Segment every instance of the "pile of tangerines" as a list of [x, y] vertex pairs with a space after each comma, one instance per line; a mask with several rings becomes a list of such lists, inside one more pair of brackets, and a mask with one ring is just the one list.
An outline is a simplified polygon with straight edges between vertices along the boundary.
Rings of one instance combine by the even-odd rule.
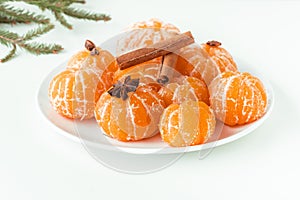
[[[168, 69], [171, 73], [166, 82], [161, 83], [158, 79], [161, 70], [162, 56], [146, 62], [136, 65], [124, 70], [120, 70], [115, 58], [111, 53], [96, 46], [90, 41], [86, 41], [85, 45], [86, 49], [75, 54], [68, 62], [65, 70], [54, 77], [49, 86], [49, 97], [52, 107], [62, 116], [73, 119], [89, 119], [94, 117], [105, 134], [120, 141], [135, 141], [148, 138], [160, 133], [162, 140], [170, 145], [178, 147], [196, 145], [205, 143], [214, 132], [217, 120], [231, 126], [241, 125], [255, 121], [265, 114], [267, 106], [267, 98], [266, 91], [261, 81], [249, 73], [239, 72], [237, 66], [232, 57], [217, 41], [212, 41], [199, 45], [195, 43], [179, 49], [176, 53], [176, 62]], [[172, 37], [180, 33], [179, 29], [173, 25], [164, 23], [157, 19], [153, 19], [146, 22], [135, 23], [118, 42], [116, 51], [119, 55], [134, 49], [145, 47]]]

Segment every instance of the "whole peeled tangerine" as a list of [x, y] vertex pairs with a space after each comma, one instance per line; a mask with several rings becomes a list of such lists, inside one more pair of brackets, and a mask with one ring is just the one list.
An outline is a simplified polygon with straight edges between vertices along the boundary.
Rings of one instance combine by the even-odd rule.
[[237, 125], [241, 125], [252, 122], [258, 119], [264, 115], [266, 111], [267, 105], [267, 96], [266, 91], [262, 82], [257, 78], [248, 73], [234, 72], [224, 72], [218, 76], [213, 80], [209, 86], [210, 98], [210, 102], [211, 106], [215, 112], [216, 118], [220, 120], [226, 124], [232, 126]]
[[124, 83], [119, 81], [109, 90], [101, 95], [95, 109], [95, 117], [99, 126], [100, 126], [105, 134], [120, 141], [135, 141], [151, 137], [159, 133], [157, 124], [162, 113], [165, 107], [164, 101], [158, 96], [159, 85], [139, 85], [139, 79], [133, 79], [129, 76], [125, 78]]
[[204, 80], [208, 86], [212, 80], [217, 76], [222, 73], [226, 71], [238, 71], [237, 66], [231, 55], [227, 50], [222, 47], [220, 42], [214, 41], [210, 41], [204, 44], [200, 45], [195, 43], [185, 47], [179, 50], [178, 55], [179, 55], [175, 69], [181, 73], [185, 75], [196, 77]]
[[168, 106], [164, 111], [161, 117], [160, 124], [159, 122], [160, 133], [163, 141], [167, 143], [171, 146], [177, 147], [190, 146], [201, 144], [205, 143], [210, 137], [214, 132], [216, 123], [214, 114], [212, 109], [208, 105], [201, 101], [186, 100], [180, 104], [175, 103]]
[[81, 51], [72, 56], [68, 62], [66, 69], [55, 76], [50, 82], [48, 92], [49, 99], [52, 106], [56, 112], [65, 117], [73, 119], [88, 119], [94, 117], [94, 111], [95, 105], [102, 93], [112, 86], [114, 73], [117, 69], [114, 56], [107, 51], [95, 46], [92, 42], [87, 40], [85, 46], [86, 50]]

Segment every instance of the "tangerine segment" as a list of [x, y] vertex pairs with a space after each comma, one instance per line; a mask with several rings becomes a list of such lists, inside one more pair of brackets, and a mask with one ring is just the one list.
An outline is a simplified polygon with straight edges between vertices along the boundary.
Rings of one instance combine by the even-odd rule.
[[147, 47], [154, 44], [155, 43], [165, 40], [179, 34], [180, 32], [178, 28], [173, 25], [164, 23], [162, 21], [155, 19], [150, 19], [149, 21], [143, 22], [137, 22], [127, 29], [128, 31], [118, 40], [117, 47], [117, 55], [120, 55], [129, 51], [131, 51], [135, 49]]
[[187, 100], [202, 101], [209, 105], [209, 94], [208, 89], [205, 83], [201, 80], [197, 78], [193, 77], [183, 76], [185, 77], [181, 77], [174, 80], [174, 82], [168, 84], [160, 89], [159, 93], [164, 100], [167, 106], [173, 103], [177, 103], [179, 104]]
[[165, 106], [164, 102], [157, 93], [158, 88], [151, 85], [145, 85], [143, 86], [139, 86], [135, 92], [128, 92], [129, 98], [125, 100], [115, 97], [111, 96], [106, 92], [102, 94], [96, 106], [95, 111], [95, 116], [98, 123], [105, 133], [110, 136], [121, 141], [134, 141], [143, 139], [151, 137], [159, 132], [157, 124]]
[[117, 69], [115, 62], [115, 58], [107, 51], [97, 48], [98, 54], [93, 55], [87, 51], [81, 51], [72, 57], [66, 70], [58, 75], [51, 81], [48, 92], [50, 101], [54, 109], [60, 114], [66, 117], [74, 119], [85, 119], [92, 118], [94, 115], [95, 102], [99, 99], [100, 95], [112, 85], [112, 83], [114, 73]]
[[192, 44], [179, 50], [178, 54], [179, 56], [176, 64], [175, 69], [184, 75], [192, 76], [198, 78], [203, 79], [208, 86], [212, 80], [221, 73], [225, 71], [237, 71], [237, 67], [231, 55], [223, 48], [219, 46], [215, 46], [213, 47], [206, 44], [200, 45], [196, 44]]
[[162, 114], [161, 119], [159, 125], [160, 133], [163, 141], [167, 142], [171, 146], [179, 147], [196, 145], [205, 143], [208, 139], [214, 132], [216, 121], [212, 109], [210, 109], [208, 105], [203, 102], [199, 101], [186, 100], [180, 104], [172, 104], [167, 107]]
[[232, 72], [224, 72], [214, 79], [211, 83], [209, 87], [210, 97], [210, 102], [213, 109], [217, 118], [226, 124], [232, 126], [236, 125], [240, 125], [252, 122], [258, 119], [264, 115], [266, 111], [267, 107], [267, 96], [266, 91], [262, 82], [257, 78], [248, 73]]

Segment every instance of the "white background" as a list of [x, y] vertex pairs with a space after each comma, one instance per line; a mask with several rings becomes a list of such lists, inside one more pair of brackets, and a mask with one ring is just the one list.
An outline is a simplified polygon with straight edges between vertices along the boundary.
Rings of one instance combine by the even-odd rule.
[[[74, 30], [70, 31], [55, 23], [57, 28], [41, 38], [42, 41], [55, 41], [64, 45], [65, 49], [62, 54], [37, 57], [19, 50], [19, 57], [0, 66], [0, 199], [9, 200], [98, 199], [222, 199], [299, 199], [300, 159], [300, 139], [299, 130], [300, 116], [299, 61], [300, 31], [299, 27], [300, 15], [300, 1], [294, 1], [206, 1], [164, 1], [160, 0], [138, 1], [88, 0], [88, 4], [83, 7], [93, 10], [110, 14], [113, 20], [107, 23], [70, 20], [74, 25]], [[83, 47], [83, 42], [88, 38], [99, 43], [118, 33], [131, 23], [151, 18], [156, 17], [176, 25], [183, 31], [191, 30], [199, 43], [214, 39], [221, 41], [224, 47], [229, 50], [238, 63], [250, 66], [264, 75], [271, 83], [275, 92], [275, 105], [272, 115], [261, 127], [252, 133], [236, 141], [214, 149], [209, 156], [202, 160], [198, 160], [198, 153], [188, 153], [170, 167], [155, 173], [143, 175], [129, 175], [116, 172], [103, 166], [91, 157], [82, 145], [69, 140], [55, 133], [43, 119], [37, 109], [36, 100], [37, 91], [42, 80], [50, 71]], [[4, 26], [9, 29], [24, 32], [27, 26]], [[5, 48], [1, 45], [0, 52], [2, 57]]]

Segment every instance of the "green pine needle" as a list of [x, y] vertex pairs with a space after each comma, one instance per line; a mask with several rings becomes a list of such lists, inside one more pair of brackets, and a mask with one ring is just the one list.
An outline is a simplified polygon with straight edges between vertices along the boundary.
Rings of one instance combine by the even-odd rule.
[[21, 19], [15, 18], [17, 17], [10, 16], [0, 12], [0, 23], [10, 24], [23, 23], [28, 23], [28, 22]]
[[17, 40], [21, 37], [16, 33], [12, 32], [6, 30], [0, 29], [0, 43], [1, 43], [6, 46], [9, 47], [13, 45], [11, 44], [14, 44], [16, 40]]
[[54, 28], [54, 25], [50, 24], [46, 25], [38, 26], [40, 27], [28, 31], [25, 35], [21, 36], [20, 36], [16, 33], [5, 30], [0, 29], [0, 43], [8, 47], [12, 47], [11, 51], [7, 54], [4, 58], [0, 59], [1, 62], [5, 62], [13, 58], [16, 54], [16, 52], [17, 46], [26, 50], [31, 53], [37, 55], [44, 54], [57, 53], [64, 49], [61, 45], [55, 44], [49, 44], [33, 42], [31, 43], [27, 43], [27, 41], [46, 33]]
[[57, 53], [64, 49], [63, 48], [61, 45], [55, 44], [51, 44], [41, 43], [34, 42], [30, 43], [24, 43], [21, 45], [20, 46], [29, 52], [36, 55], [47, 54]]
[[4, 58], [0, 59], [0, 63], [3, 63], [13, 58], [16, 54], [16, 45], [14, 44], [12, 45], [13, 47], [11, 50]]
[[87, 2], [83, 0], [63, 0], [65, 1], [57, 0], [52, 0], [52, 3], [56, 3], [57, 4], [58, 3], [64, 6], [68, 6], [74, 3], [84, 4]]
[[5, 16], [14, 18], [26, 22], [32, 22], [44, 24], [49, 23], [49, 19], [42, 15], [38, 15], [32, 12], [19, 8], [15, 8], [11, 6], [3, 4], [0, 4], [0, 14]]
[[62, 25], [69, 29], [72, 29], [73, 28], [71, 24], [68, 23], [63, 15], [59, 12], [54, 12], [55, 17], [61, 24]]
[[54, 15], [56, 20], [60, 22], [60, 24], [69, 29], [72, 29], [72, 25], [66, 20], [66, 16], [68, 16], [79, 19], [84, 19], [97, 21], [101, 20], [103, 21], [107, 21], [111, 19], [109, 15], [95, 13], [85, 10], [72, 7], [71, 8], [72, 4], [84, 4], [86, 0], [0, 0], [0, 25], [3, 24], [32, 23], [41, 24], [41, 25], [34, 29], [30, 30], [26, 33], [24, 35], [20, 35], [14, 32], [6, 30], [0, 27], [0, 43], [10, 49], [8, 54], [3, 57], [0, 62], [5, 62], [13, 58], [17, 53], [17, 49], [23, 49], [31, 53], [36, 55], [53, 53], [57, 53], [63, 50], [63, 46], [56, 44], [48, 44], [44, 43], [30, 42], [32, 40], [54, 29], [54, 25], [50, 24], [50, 19], [43, 15], [37, 14], [22, 8], [16, 8], [8, 3], [13, 2], [23, 2], [37, 7], [42, 11], [48, 10]]
[[49, 24], [47, 25], [39, 26], [38, 28], [30, 30], [22, 37], [23, 41], [26, 41], [31, 40], [42, 35], [43, 34], [47, 33], [48, 32], [54, 28], [54, 25], [53, 24]]
[[68, 7], [68, 8], [63, 9], [63, 11], [65, 14], [75, 18], [82, 19], [92, 20], [97, 21], [101, 20], [105, 21], [109, 21], [111, 19], [110, 16], [103, 14], [96, 13], [92, 13], [92, 12], [81, 9]]

